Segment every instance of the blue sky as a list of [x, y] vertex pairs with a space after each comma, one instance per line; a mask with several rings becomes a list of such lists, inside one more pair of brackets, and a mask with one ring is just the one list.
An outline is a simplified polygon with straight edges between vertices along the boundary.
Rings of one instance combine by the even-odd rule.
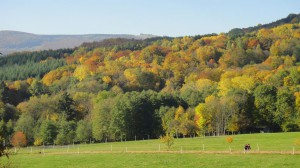
[[300, 0], [0, 0], [0, 30], [12, 30], [28, 32], [38, 34], [138, 34], [143, 33], [148, 34], [174, 36], [179, 36], [226, 32], [233, 28], [254, 26], [260, 23], [262, 24], [271, 22], [285, 17], [291, 13], [300, 13]]

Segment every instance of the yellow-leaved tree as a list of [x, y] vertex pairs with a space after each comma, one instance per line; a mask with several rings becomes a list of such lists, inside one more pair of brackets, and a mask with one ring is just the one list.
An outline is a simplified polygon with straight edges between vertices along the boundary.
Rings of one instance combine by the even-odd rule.
[[249, 76], [244, 75], [242, 76], [238, 76], [231, 79], [231, 83], [232, 85], [235, 89], [239, 89], [247, 91], [248, 93], [252, 93], [255, 87], [255, 80], [254, 78]]
[[205, 109], [205, 105], [204, 103], [200, 103], [195, 109], [195, 121], [197, 127], [198, 127], [197, 131], [198, 129], [197, 134], [199, 135], [204, 134], [206, 132], [205, 127], [206, 121], [204, 117]]
[[79, 80], [80, 81], [82, 81], [84, 79], [90, 74], [89, 69], [86, 65], [79, 65], [75, 70], [73, 76]]

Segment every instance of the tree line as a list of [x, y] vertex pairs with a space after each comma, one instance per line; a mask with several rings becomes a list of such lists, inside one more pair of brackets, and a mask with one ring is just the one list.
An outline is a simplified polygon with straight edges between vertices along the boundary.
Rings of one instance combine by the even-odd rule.
[[[240, 35], [233, 38], [228, 34], [215, 34], [191, 37], [163, 38], [153, 39], [149, 41], [142, 41], [115, 39], [100, 43], [85, 44], [71, 52], [61, 50], [60, 56], [54, 57], [50, 55], [40, 60], [27, 63], [21, 60], [19, 66], [4, 63], [0, 68], [9, 67], [1, 76], [0, 95], [1, 99], [0, 108], [0, 133], [8, 142], [18, 131], [23, 133], [28, 143], [38, 145], [50, 143], [67, 144], [72, 142], [103, 141], [114, 141], [150, 138], [157, 138], [165, 134], [180, 137], [186, 136], [217, 135], [266, 131], [271, 132], [300, 130], [300, 69], [299, 65], [300, 55], [300, 23], [290, 23], [267, 29], [261, 29]], [[15, 78], [14, 73], [19, 74]]]

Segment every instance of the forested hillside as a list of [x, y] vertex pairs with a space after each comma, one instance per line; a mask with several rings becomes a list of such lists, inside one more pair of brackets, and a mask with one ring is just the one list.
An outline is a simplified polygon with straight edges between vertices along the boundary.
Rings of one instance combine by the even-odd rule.
[[269, 28], [262, 28], [236, 35], [229, 34], [213, 34], [201, 36], [170, 38], [160, 38], [141, 40], [112, 39], [97, 43], [86, 43], [73, 50], [59, 50], [14, 54], [0, 59], [1, 69], [0, 76], [2, 81], [0, 88], [0, 134], [8, 140], [15, 132], [23, 132], [26, 136], [28, 143], [39, 145], [46, 143], [67, 144], [73, 142], [85, 142], [91, 139], [98, 141], [117, 141], [123, 139], [130, 140], [148, 138], [157, 138], [161, 135], [170, 134], [180, 137], [194, 135], [222, 135], [227, 133], [268, 131], [272, 132], [285, 131], [300, 131], [300, 23], [293, 20], [293, 23], [282, 24]]

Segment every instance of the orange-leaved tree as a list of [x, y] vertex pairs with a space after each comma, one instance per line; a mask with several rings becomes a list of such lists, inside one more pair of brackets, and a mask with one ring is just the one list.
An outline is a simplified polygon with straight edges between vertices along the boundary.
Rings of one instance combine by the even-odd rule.
[[226, 137], [226, 141], [229, 143], [232, 143], [233, 141], [233, 137]]
[[[233, 142], [233, 137], [229, 136], [230, 137], [226, 137], [226, 141], [230, 144]], [[231, 153], [231, 147], [229, 144], [229, 149]]]
[[24, 147], [27, 143], [26, 137], [24, 133], [22, 132], [16, 132], [13, 136], [11, 140], [11, 144], [15, 147]]

